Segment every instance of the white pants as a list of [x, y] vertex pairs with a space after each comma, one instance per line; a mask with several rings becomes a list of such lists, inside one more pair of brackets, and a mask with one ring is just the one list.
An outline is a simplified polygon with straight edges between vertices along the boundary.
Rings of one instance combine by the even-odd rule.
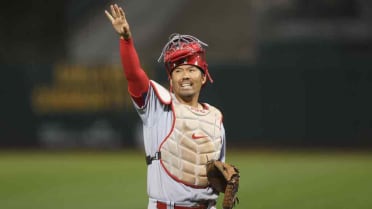
[[[148, 205], [148, 209], [157, 209], [157, 201], [159, 200], [151, 199], [150, 197]], [[175, 202], [174, 204], [174, 202], [164, 201], [160, 201], [163, 202], [167, 202], [167, 206], [168, 205], [167, 209], [174, 209]], [[192, 205], [184, 204], [180, 203], [177, 203], [177, 205], [187, 207], [192, 207]], [[215, 205], [209, 205], [207, 209], [217, 209]]]

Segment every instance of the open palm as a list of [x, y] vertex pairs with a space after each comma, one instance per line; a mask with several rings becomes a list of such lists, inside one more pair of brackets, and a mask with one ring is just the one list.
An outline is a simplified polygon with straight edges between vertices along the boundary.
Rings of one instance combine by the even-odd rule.
[[123, 9], [116, 4], [112, 5], [110, 5], [111, 11], [111, 13], [106, 10], [105, 11], [106, 15], [111, 22], [115, 31], [126, 39], [130, 38], [131, 34], [130, 33], [129, 25], [126, 19], [125, 14]]

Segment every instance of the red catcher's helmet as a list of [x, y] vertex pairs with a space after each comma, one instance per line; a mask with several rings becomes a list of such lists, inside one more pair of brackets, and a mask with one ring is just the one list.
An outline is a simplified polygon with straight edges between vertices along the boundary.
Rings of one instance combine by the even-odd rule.
[[197, 67], [203, 71], [208, 78], [211, 83], [214, 83], [209, 73], [207, 64], [205, 56], [205, 50], [202, 46], [209, 46], [198, 39], [190, 35], [172, 34], [169, 39], [168, 43], [164, 47], [160, 56], [157, 62], [160, 62], [162, 57], [169, 77], [171, 73], [177, 66], [184, 65], [192, 65]]

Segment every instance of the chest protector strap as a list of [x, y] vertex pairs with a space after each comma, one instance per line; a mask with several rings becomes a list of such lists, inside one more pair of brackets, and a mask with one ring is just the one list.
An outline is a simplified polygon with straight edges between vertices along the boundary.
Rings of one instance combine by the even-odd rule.
[[149, 165], [151, 164], [153, 160], [160, 160], [161, 158], [161, 152], [156, 152], [154, 156], [148, 155], [146, 157], [146, 164]]

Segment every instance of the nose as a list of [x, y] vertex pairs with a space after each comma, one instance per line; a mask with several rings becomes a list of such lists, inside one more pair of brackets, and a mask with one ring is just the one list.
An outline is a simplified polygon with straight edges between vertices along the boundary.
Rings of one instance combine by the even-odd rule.
[[184, 72], [183, 70], [182, 78], [185, 79], [189, 79], [190, 77], [190, 75], [188, 71], [186, 69]]

